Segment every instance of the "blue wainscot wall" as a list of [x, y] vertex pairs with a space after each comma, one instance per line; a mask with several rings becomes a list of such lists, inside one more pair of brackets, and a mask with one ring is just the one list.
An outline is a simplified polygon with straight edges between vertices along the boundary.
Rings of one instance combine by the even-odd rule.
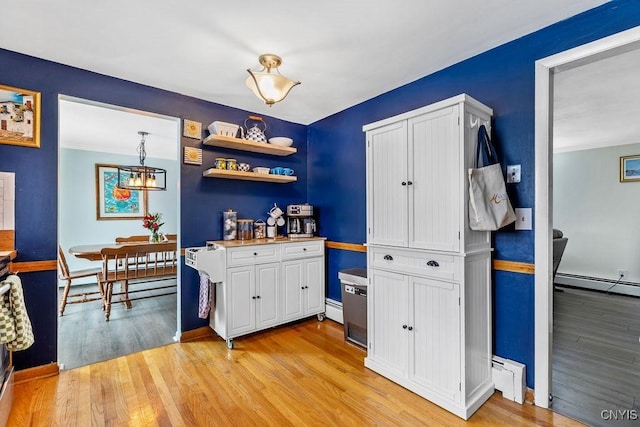
[[[511, 200], [515, 207], [534, 207], [534, 65], [537, 60], [640, 24], [640, 2], [627, 0], [611, 2], [447, 68], [314, 123], [308, 129], [309, 168], [308, 172], [310, 204], [318, 205], [322, 232], [328, 239], [353, 243], [365, 243], [365, 136], [361, 129], [363, 125], [436, 102], [465, 92], [494, 109], [492, 136], [503, 164], [522, 164], [522, 182], [508, 187]], [[494, 353], [527, 364], [527, 386], [534, 387], [534, 276], [507, 272], [494, 272]], [[510, 226], [494, 234], [494, 259], [534, 263], [534, 231], [516, 231]], [[360, 254], [349, 257], [329, 252], [328, 281], [328, 296], [337, 299], [341, 292], [337, 274], [341, 268], [366, 266], [366, 257]], [[415, 55], [429, 54], [429, 40], [425, 40], [425, 50]]]

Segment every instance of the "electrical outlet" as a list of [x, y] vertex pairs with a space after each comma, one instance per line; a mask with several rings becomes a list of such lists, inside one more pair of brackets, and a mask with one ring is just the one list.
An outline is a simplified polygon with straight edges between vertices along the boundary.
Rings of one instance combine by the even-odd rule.
[[617, 277], [620, 279], [626, 279], [628, 275], [628, 270], [624, 269], [617, 269]]

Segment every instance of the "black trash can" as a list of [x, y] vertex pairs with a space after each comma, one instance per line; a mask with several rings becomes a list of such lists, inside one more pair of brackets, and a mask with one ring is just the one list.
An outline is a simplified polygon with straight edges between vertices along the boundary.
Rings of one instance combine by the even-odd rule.
[[341, 289], [343, 309], [344, 339], [365, 348], [367, 347], [367, 270], [363, 268], [355, 268], [340, 271], [338, 275], [341, 282]]

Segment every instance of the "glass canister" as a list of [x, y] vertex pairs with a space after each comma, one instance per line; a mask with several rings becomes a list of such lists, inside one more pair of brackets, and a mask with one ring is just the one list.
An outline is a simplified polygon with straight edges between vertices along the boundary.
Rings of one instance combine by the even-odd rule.
[[254, 238], [257, 239], [262, 239], [266, 238], [266, 223], [261, 219], [254, 222]]
[[253, 220], [249, 219], [237, 219], [238, 235], [238, 240], [249, 240], [253, 239]]
[[235, 240], [237, 232], [237, 212], [236, 212], [229, 209], [223, 213], [223, 240]]

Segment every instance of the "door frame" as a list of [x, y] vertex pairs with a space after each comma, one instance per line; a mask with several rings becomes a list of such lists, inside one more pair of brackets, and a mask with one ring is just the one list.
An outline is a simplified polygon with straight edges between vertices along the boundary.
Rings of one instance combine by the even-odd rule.
[[535, 64], [535, 222], [534, 230], [535, 258], [534, 290], [535, 316], [534, 361], [535, 405], [548, 409], [550, 402], [552, 357], [553, 308], [552, 249], [553, 193], [553, 74], [601, 59], [613, 56], [640, 47], [640, 26], [633, 28], [560, 53], [538, 60]]

